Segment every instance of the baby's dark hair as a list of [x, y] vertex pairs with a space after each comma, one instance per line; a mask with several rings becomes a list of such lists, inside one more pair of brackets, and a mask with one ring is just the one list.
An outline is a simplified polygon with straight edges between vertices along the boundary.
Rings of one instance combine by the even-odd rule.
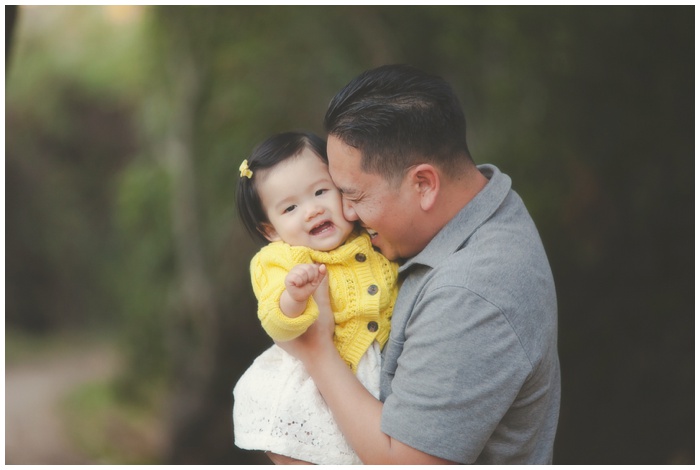
[[313, 151], [327, 165], [326, 141], [313, 133], [298, 131], [292, 131], [274, 135], [261, 143], [255, 148], [247, 160], [248, 168], [253, 174], [249, 177], [241, 174], [238, 183], [236, 193], [236, 203], [239, 215], [246, 229], [253, 238], [264, 242], [268, 241], [265, 237], [264, 223], [270, 223], [258, 193], [257, 182], [263, 170], [269, 169], [286, 160], [298, 155], [307, 148]]

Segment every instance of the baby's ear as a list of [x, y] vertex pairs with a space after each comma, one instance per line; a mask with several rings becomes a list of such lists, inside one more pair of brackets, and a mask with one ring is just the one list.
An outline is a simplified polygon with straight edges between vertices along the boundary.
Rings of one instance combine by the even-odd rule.
[[269, 241], [271, 242], [280, 241], [281, 239], [272, 225], [268, 223], [262, 223], [261, 225], [264, 237]]

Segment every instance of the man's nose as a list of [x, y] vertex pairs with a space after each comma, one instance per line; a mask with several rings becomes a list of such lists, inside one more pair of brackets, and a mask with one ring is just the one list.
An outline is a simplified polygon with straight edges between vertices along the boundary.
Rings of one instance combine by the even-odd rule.
[[343, 198], [343, 214], [345, 219], [352, 222], [359, 220], [359, 218], [353, 206], [350, 202]]

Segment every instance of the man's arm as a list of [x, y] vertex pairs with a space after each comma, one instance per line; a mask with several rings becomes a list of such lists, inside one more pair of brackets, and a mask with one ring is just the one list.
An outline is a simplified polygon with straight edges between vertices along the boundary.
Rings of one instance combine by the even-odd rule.
[[340, 356], [332, 340], [334, 323], [330, 308], [325, 308], [319, 304], [320, 312], [319, 319], [301, 337], [278, 345], [302, 361], [333, 414], [337, 424], [350, 445], [365, 464], [443, 464], [454, 463], [425, 453], [395, 440], [381, 431], [381, 418], [383, 404], [369, 393], [350, 370]]

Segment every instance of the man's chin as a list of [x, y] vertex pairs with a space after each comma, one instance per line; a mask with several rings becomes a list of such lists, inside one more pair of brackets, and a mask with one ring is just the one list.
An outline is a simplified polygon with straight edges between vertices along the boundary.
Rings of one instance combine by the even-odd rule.
[[404, 260], [398, 256], [398, 253], [394, 252], [390, 249], [383, 250], [380, 245], [374, 245], [373, 243], [373, 247], [375, 251], [380, 253], [385, 256], [385, 257], [391, 261], [401, 264]]

